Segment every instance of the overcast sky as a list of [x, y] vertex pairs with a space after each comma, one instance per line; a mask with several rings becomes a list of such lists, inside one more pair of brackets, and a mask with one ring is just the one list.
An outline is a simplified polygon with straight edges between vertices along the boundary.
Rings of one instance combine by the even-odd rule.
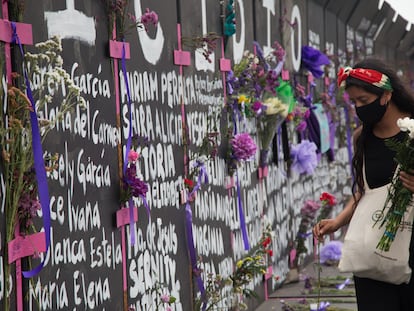
[[[395, 11], [402, 17], [408, 21], [412, 24], [414, 24], [414, 0], [386, 0]], [[380, 0], [380, 3], [384, 2]]]

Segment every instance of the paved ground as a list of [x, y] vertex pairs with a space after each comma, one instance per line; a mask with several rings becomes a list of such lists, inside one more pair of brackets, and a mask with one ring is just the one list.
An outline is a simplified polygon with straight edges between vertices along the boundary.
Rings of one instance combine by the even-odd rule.
[[[343, 311], [348, 310], [353, 311], [357, 311], [353, 282], [351, 274], [340, 273], [336, 266], [319, 266], [312, 262], [303, 269], [299, 275], [299, 281], [286, 284], [268, 296], [270, 298], [257, 308], [256, 311], [279, 311], [283, 310], [281, 301], [285, 301], [292, 309], [292, 311], [310, 310], [310, 303], [314, 303], [318, 301], [318, 267], [321, 267], [320, 272], [321, 281], [320, 294], [320, 302], [329, 302], [330, 306], [327, 310]], [[336, 285], [348, 283], [343, 289], [338, 290]], [[311, 288], [307, 290], [304, 286], [311, 283]]]

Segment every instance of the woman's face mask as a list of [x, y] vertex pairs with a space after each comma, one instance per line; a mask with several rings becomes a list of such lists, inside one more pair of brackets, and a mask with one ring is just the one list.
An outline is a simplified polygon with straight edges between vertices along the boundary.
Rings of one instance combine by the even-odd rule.
[[347, 90], [350, 100], [354, 103], [357, 116], [365, 125], [372, 126], [380, 121], [383, 117], [387, 109], [387, 105], [381, 105], [381, 97], [374, 94], [370, 93], [359, 87], [351, 86]]
[[369, 126], [371, 126], [379, 122], [385, 114], [387, 105], [381, 105], [381, 97], [379, 97], [370, 103], [362, 106], [356, 107], [356, 113], [359, 119], [365, 124]]

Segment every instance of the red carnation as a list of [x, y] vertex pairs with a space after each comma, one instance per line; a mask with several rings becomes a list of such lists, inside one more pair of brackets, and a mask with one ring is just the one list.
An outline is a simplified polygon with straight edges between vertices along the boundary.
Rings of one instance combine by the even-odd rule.
[[330, 206], [334, 206], [336, 203], [336, 197], [331, 194], [327, 192], [323, 192], [321, 196], [320, 195], [320, 200], [321, 202]]

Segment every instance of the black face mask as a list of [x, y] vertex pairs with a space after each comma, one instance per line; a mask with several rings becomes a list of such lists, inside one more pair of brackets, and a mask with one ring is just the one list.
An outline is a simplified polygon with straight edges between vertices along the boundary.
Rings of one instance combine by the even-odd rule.
[[372, 126], [380, 121], [384, 115], [386, 111], [386, 106], [388, 105], [381, 105], [380, 101], [381, 97], [378, 97], [378, 98], [369, 104], [354, 108], [356, 109], [356, 113], [359, 118], [365, 125]]

